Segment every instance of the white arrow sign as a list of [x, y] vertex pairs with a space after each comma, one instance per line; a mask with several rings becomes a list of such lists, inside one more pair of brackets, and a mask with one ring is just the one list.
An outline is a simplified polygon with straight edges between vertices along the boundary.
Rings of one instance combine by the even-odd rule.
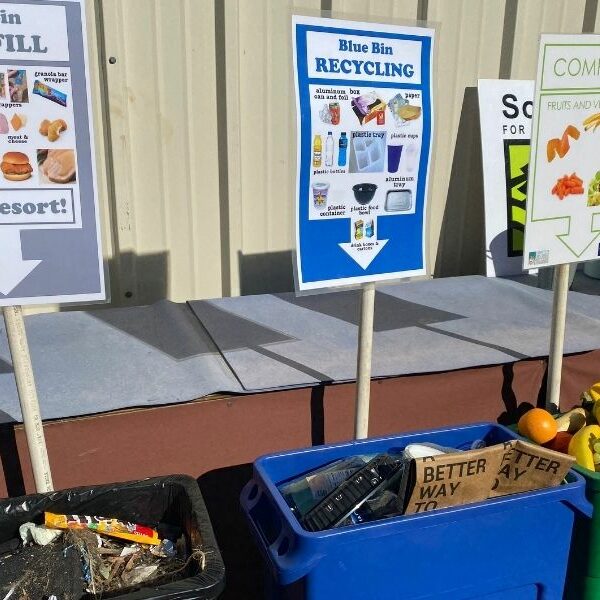
[[20, 230], [10, 227], [0, 229], [0, 294], [7, 295], [37, 267], [41, 262], [41, 260], [24, 260], [22, 254]]
[[568, 221], [568, 228], [567, 232], [556, 236], [575, 256], [580, 257], [596, 240], [600, 234], [600, 222], [597, 218], [600, 213], [594, 213], [589, 216], [582, 215], [576, 212], [573, 216], [567, 217]]
[[[356, 241], [346, 243], [339, 243], [339, 245], [353, 260], [366, 270], [388, 241], [389, 240], [377, 240], [377, 216], [364, 218], [361, 230], [361, 237], [356, 239], [356, 225], [357, 221], [351, 221], [351, 225], [350, 238]], [[372, 221], [372, 235], [368, 236], [369, 230], [368, 225], [368, 221]]]

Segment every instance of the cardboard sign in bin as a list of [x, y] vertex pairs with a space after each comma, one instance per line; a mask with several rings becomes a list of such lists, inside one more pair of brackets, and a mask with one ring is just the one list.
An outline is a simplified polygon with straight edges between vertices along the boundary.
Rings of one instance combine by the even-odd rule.
[[465, 452], [445, 454], [415, 459], [412, 464], [407, 490], [412, 492], [404, 514], [413, 514], [426, 511], [471, 503], [505, 495], [530, 491], [559, 485], [574, 462], [572, 457], [549, 450], [521, 440], [511, 440], [504, 443], [485, 448]]
[[[406, 600], [473, 600], [510, 600], [540, 598], [540, 590], [544, 590], [544, 600], [558, 600], [562, 598], [574, 520], [577, 514], [590, 514], [590, 506], [585, 498], [583, 478], [572, 470], [567, 473], [566, 482], [556, 487], [492, 498], [484, 501], [316, 532], [304, 530], [278, 490], [278, 485], [333, 461], [352, 456], [384, 453], [404, 448], [411, 443], [432, 443], [455, 448], [468, 447], [477, 440], [483, 440], [486, 448], [514, 440], [515, 435], [508, 428], [492, 424], [479, 424], [298, 450], [260, 458], [254, 464], [253, 478], [242, 493], [241, 503], [256, 542], [264, 558], [274, 597], [320, 599], [402, 598]], [[501, 452], [497, 475], [506, 452]]]

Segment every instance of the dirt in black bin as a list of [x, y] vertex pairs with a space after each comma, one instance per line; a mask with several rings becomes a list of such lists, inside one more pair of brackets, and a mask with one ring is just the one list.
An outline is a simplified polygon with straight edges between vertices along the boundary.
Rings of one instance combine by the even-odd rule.
[[61, 600], [79, 600], [85, 593], [85, 584], [82, 577], [80, 555], [75, 548], [66, 548], [62, 543], [58, 543], [45, 546], [33, 546], [22, 548], [13, 554], [0, 556], [0, 599], [5, 598], [12, 588], [16, 588], [10, 596], [11, 600], [40, 600], [54, 595]]

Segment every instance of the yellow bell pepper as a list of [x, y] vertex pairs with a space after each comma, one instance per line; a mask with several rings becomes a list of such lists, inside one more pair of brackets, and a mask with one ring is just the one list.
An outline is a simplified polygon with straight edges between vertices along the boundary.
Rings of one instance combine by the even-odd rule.
[[600, 398], [600, 382], [597, 382], [581, 394], [581, 398], [582, 402], [591, 402], [596, 403]]
[[595, 442], [600, 442], [600, 425], [588, 425], [577, 432], [570, 441], [568, 449], [568, 454], [574, 457], [579, 466], [595, 471], [594, 459], [593, 458], [594, 451], [593, 447]]

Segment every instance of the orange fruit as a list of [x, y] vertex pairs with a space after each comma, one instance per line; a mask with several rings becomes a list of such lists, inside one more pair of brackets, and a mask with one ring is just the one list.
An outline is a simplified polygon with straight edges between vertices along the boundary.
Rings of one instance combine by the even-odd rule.
[[557, 425], [552, 415], [546, 410], [538, 408], [533, 408], [527, 412], [519, 419], [518, 426], [519, 433], [524, 436], [539, 444], [544, 444], [554, 439], [557, 433]]

